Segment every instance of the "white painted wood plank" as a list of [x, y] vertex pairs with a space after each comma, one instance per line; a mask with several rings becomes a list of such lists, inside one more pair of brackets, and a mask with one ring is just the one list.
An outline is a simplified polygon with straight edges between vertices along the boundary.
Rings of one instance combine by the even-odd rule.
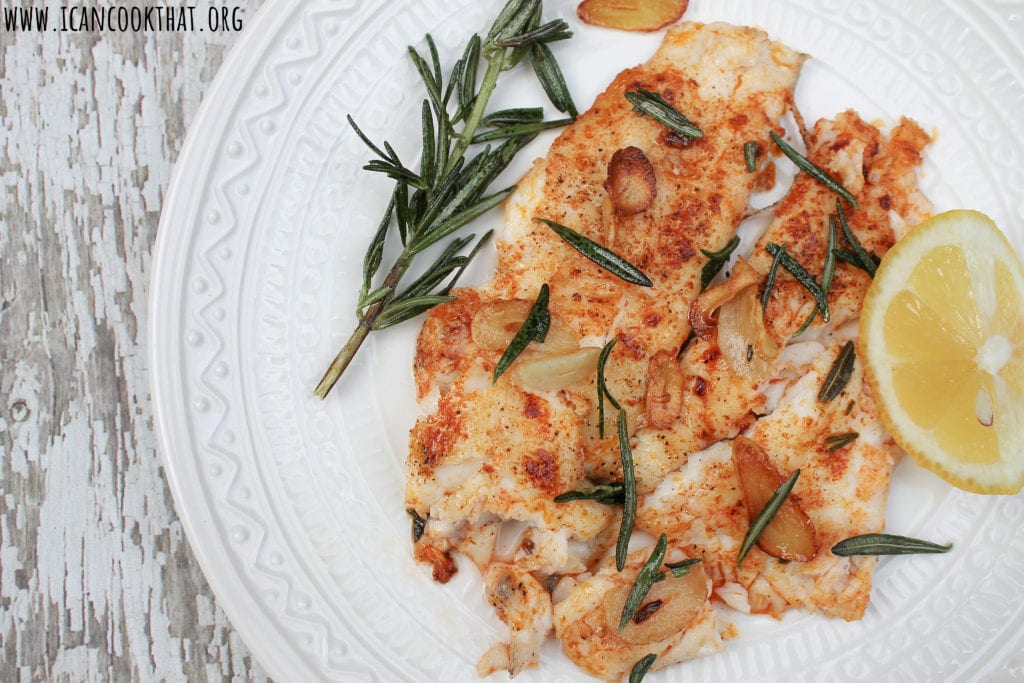
[[[237, 33], [165, 33], [13, 33], [0, 28], [0, 426], [0, 681], [61, 680], [263, 680], [267, 679], [216, 605], [178, 523], [157, 455], [146, 364], [147, 294], [152, 248], [171, 169], [203, 94]], [[252, 18], [260, 0], [237, 0], [246, 21]], [[45, 6], [25, 0], [19, 7]]]

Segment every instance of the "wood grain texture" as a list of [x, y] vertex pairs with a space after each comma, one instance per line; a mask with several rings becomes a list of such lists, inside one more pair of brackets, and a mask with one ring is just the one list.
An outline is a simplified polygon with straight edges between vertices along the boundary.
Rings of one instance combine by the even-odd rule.
[[[267, 680], [214, 601], [175, 515], [156, 449], [147, 366], [147, 289], [160, 210], [175, 159], [203, 95], [237, 33], [188, 32], [178, 33], [13, 33], [0, 31], [0, 418], [0, 681]], [[237, 0], [245, 21], [251, 21], [259, 0]]]

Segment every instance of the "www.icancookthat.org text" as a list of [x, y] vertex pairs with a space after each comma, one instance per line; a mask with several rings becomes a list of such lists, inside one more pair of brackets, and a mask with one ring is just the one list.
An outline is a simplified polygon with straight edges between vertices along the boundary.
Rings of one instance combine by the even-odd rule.
[[2, 9], [2, 25], [5, 32], [143, 32], [240, 31], [243, 27], [243, 11], [240, 7], [222, 6], [201, 7], [196, 5], [176, 6], [167, 5], [109, 6], [95, 6], [75, 5], [55, 7], [21, 7], [4, 5]]

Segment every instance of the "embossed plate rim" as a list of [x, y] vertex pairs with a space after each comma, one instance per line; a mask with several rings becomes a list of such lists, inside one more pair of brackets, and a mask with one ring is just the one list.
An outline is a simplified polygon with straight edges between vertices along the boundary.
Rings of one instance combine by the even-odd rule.
[[[208, 93], [183, 148], [166, 198], [153, 265], [150, 329], [151, 348], [150, 363], [157, 428], [168, 481], [184, 528], [210, 583], [233, 624], [270, 673], [280, 680], [326, 676], [327, 672], [316, 667], [322, 653], [311, 652], [295, 642], [274, 637], [282, 626], [270, 613], [264, 596], [254, 595], [244, 576], [246, 567], [237, 566], [243, 550], [229, 549], [233, 532], [213, 514], [217, 501], [212, 498], [210, 483], [194, 459], [181, 456], [181, 446], [192, 425], [186, 414], [192, 396], [187, 390], [188, 379], [167, 363], [171, 340], [184, 347], [183, 331], [191, 322], [183, 308], [173, 320], [165, 307], [185, 286], [182, 281], [191, 243], [173, 230], [187, 224], [189, 240], [203, 223], [203, 193], [197, 186], [214, 165], [211, 154], [222, 146], [221, 138], [230, 123], [243, 89], [252, 85], [267, 53], [278, 48], [284, 21], [297, 15], [301, 3], [291, 0], [267, 0], [248, 27], [246, 33], [231, 52]], [[323, 0], [301, 9], [355, 6], [355, 2], [327, 2]], [[381, 3], [372, 2], [358, 9], [360, 14], [370, 12]]]

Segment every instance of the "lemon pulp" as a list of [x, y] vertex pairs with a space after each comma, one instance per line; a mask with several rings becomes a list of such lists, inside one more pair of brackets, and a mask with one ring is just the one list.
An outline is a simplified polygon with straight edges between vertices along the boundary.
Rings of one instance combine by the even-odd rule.
[[898, 443], [915, 459], [955, 485], [976, 492], [1003, 493], [1019, 491], [1024, 483], [1024, 273], [1009, 243], [990, 219], [974, 211], [951, 211], [934, 217], [912, 230], [885, 256], [866, 297], [861, 320], [861, 344], [869, 379], [881, 407], [884, 421]]

